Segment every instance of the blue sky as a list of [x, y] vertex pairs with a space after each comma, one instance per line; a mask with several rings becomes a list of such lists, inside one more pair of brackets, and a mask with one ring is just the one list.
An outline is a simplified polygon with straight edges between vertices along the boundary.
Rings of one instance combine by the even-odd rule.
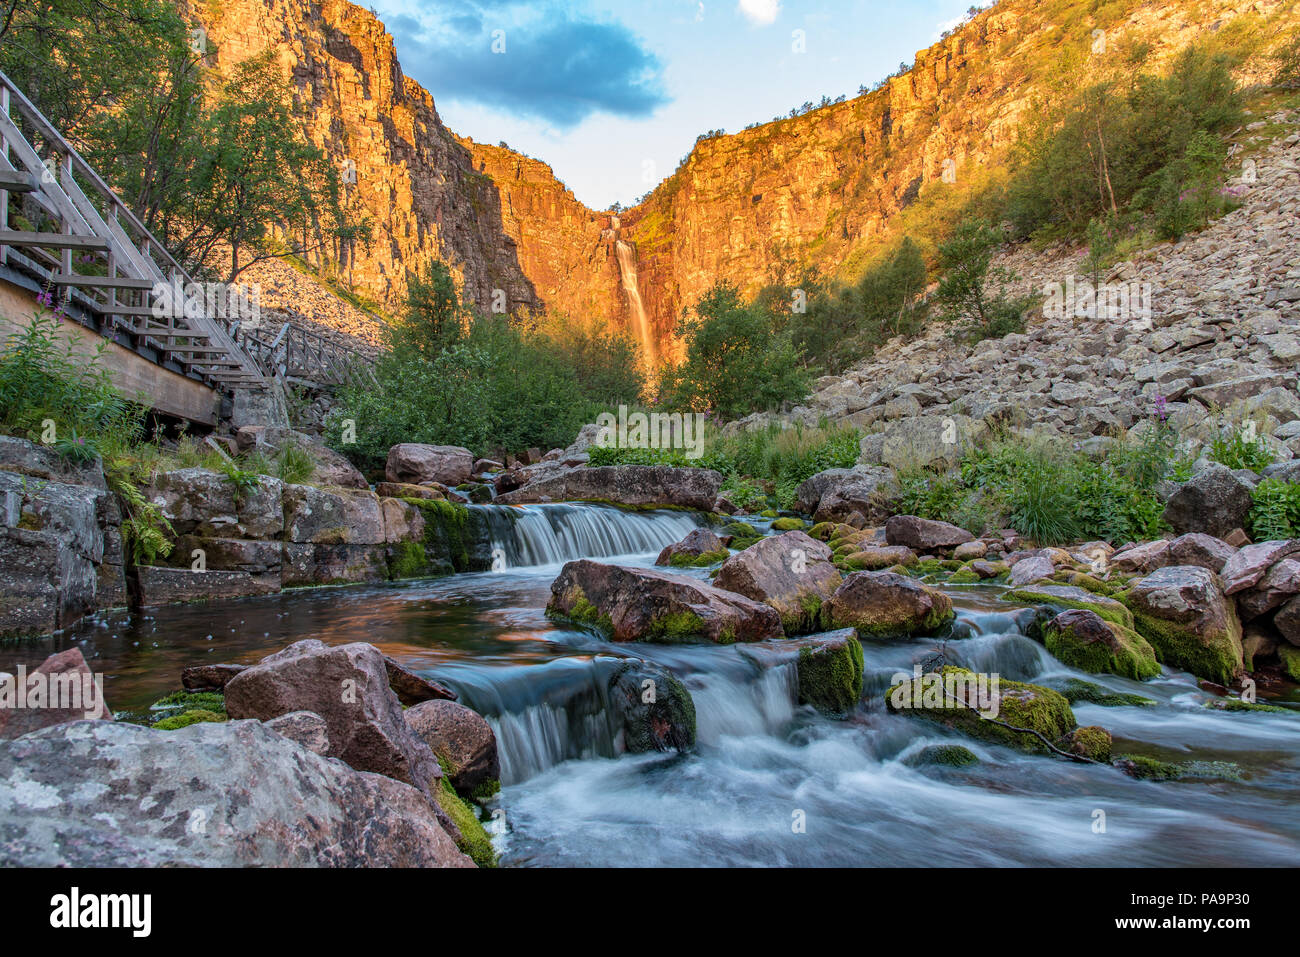
[[700, 134], [714, 128], [735, 132], [751, 122], [766, 121], [809, 100], [848, 95], [890, 73], [962, 17], [972, 0], [629, 0], [606, 3], [552, 0], [374, 0], [376, 10], [394, 37], [404, 71], [429, 89], [447, 126], [481, 142], [502, 142], [548, 163], [584, 204], [597, 209], [632, 203], [671, 173]]

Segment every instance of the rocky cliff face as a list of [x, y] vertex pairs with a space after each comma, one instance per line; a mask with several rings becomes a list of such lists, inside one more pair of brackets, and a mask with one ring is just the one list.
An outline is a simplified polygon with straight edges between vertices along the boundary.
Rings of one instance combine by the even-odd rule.
[[269, 49], [275, 50], [286, 75], [291, 78], [308, 136], [325, 149], [349, 181], [350, 198], [373, 219], [372, 247], [353, 250], [340, 267], [341, 274], [360, 292], [392, 308], [403, 300], [406, 273], [435, 258], [448, 262], [462, 282], [466, 298], [489, 308], [495, 289], [503, 290], [513, 313], [525, 312], [540, 305], [532, 283], [520, 265], [515, 241], [503, 231], [499, 192], [490, 178], [478, 169], [470, 152], [443, 126], [429, 93], [402, 73], [391, 37], [374, 15], [344, 0], [224, 0], [220, 5], [195, 5], [191, 13], [206, 27], [211, 53], [223, 68]]
[[405, 272], [436, 256], [450, 262], [464, 282], [467, 297], [484, 306], [502, 289], [514, 314], [542, 306], [577, 318], [606, 317], [635, 333], [637, 324], [616, 251], [620, 238], [633, 246], [639, 290], [658, 351], [672, 356], [671, 330], [682, 309], [720, 278], [752, 291], [788, 262], [849, 275], [900, 227], [900, 214], [936, 189], [961, 188], [985, 174], [1011, 146], [1022, 118], [1065, 76], [1088, 77], [1090, 57], [1122, 57], [1144, 47], [1146, 65], [1158, 64], [1207, 33], [1276, 15], [1287, 6], [1280, 0], [1112, 4], [1095, 14], [1079, 13], [1078, 5], [1005, 0], [917, 56], [913, 68], [874, 92], [797, 117], [701, 141], [679, 169], [615, 227], [609, 214], [589, 210], [538, 160], [454, 136], [441, 124], [430, 95], [401, 72], [390, 36], [374, 16], [343, 0], [226, 0], [214, 14], [199, 10], [227, 63], [274, 45], [299, 93], [311, 137], [356, 169], [355, 197], [373, 216], [377, 242], [351, 260], [351, 279], [358, 289], [391, 306], [401, 301]]

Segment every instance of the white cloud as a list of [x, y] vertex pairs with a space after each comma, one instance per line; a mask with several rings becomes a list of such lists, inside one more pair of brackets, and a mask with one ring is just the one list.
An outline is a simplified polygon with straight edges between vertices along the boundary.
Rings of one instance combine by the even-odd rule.
[[765, 26], [774, 23], [780, 12], [780, 0], [739, 0], [737, 7], [738, 12], [755, 24]]
[[962, 16], [958, 16], [950, 20], [942, 22], [938, 25], [937, 29], [932, 38], [936, 42], [942, 38], [942, 33], [953, 31], [966, 22], [966, 17]]

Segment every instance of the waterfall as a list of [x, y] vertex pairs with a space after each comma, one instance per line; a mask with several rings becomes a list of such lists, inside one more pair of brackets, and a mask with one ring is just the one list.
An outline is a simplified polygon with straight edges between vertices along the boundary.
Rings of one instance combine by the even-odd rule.
[[656, 553], [699, 526], [700, 520], [694, 513], [666, 510], [639, 512], [629, 512], [610, 506], [586, 504], [541, 504], [517, 507], [490, 505], [473, 506], [487, 524], [496, 570], [515, 567], [550, 565], [583, 558], [605, 558]]
[[618, 262], [622, 284], [635, 320], [637, 336], [643, 351], [643, 361], [648, 369], [653, 370], [658, 364], [657, 348], [639, 289], [636, 257], [634, 248], [630, 244], [618, 237], [621, 224], [619, 217], [611, 217], [611, 231], [614, 237], [616, 257]]

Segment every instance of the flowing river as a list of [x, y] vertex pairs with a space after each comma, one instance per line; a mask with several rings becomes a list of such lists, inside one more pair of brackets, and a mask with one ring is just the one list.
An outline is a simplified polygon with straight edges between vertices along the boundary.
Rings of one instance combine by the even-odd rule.
[[[1290, 865], [1300, 859], [1300, 715], [1209, 711], [1193, 677], [1174, 671], [1148, 683], [1071, 672], [1019, 631], [1023, 618], [989, 586], [951, 587], [962, 638], [946, 642], [948, 661], [1008, 679], [1052, 684], [1072, 676], [1157, 700], [1153, 708], [1075, 705], [1078, 722], [1110, 728], [1117, 751], [1176, 761], [1231, 761], [1241, 767], [1239, 780], [1139, 781], [1111, 768], [1028, 755], [959, 737], [920, 718], [887, 714], [881, 697], [891, 677], [938, 648], [936, 638], [865, 644], [865, 702], [846, 720], [834, 721], [796, 703], [794, 665], [761, 668], [734, 646], [617, 645], [547, 620], [543, 609], [561, 562], [581, 556], [650, 565], [659, 549], [694, 528], [697, 519], [681, 512], [627, 513], [598, 506], [532, 506], [509, 522], [493, 516], [503, 569], [398, 585], [310, 590], [216, 605], [173, 606], [138, 615], [106, 614], [62, 635], [5, 649], [31, 667], [56, 650], [76, 644], [106, 681], [107, 700], [120, 712], [138, 711], [177, 687], [181, 668], [204, 661], [249, 663], [296, 640], [313, 636], [329, 643], [369, 641], [410, 668], [450, 685], [494, 726], [501, 751], [503, 785], [493, 830], [506, 866], [749, 865], [858, 866], [1027, 865]], [[693, 754], [616, 755], [601, 692], [605, 671], [626, 655], [652, 659], [674, 669], [694, 695], [699, 744]], [[967, 768], [911, 767], [906, 760], [928, 744], [963, 743], [982, 760]]]

